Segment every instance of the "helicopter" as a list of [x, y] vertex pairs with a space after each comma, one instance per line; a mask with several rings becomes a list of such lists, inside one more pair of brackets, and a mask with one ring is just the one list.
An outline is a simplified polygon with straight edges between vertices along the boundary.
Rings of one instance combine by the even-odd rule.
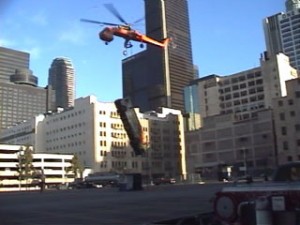
[[[143, 43], [145, 43], [153, 45], [158, 47], [165, 48], [168, 44], [170, 40], [170, 38], [166, 38], [161, 41], [156, 40], [147, 36], [147, 35], [140, 33], [136, 30], [132, 29], [131, 24], [127, 23], [116, 9], [112, 4], [104, 4], [105, 7], [115, 16], [119, 19], [122, 24], [103, 22], [87, 19], [80, 19], [81, 22], [85, 22], [97, 24], [102, 25], [108, 25], [103, 30], [99, 32], [99, 38], [104, 41], [106, 45], [114, 39], [114, 35], [125, 39], [124, 46], [125, 50], [123, 52], [124, 55], [127, 55], [127, 51], [126, 49], [134, 47], [130, 40], [140, 42], [140, 47], [142, 48], [144, 47]], [[139, 22], [143, 19], [140, 19], [134, 22], [135, 23]]]

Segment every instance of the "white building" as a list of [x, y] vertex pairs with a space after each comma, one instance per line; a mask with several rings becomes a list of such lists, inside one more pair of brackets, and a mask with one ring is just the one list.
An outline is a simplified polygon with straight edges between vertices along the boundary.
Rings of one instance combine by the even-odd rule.
[[[186, 176], [184, 131], [183, 124], [183, 119], [181, 111], [163, 108], [158, 112], [141, 114], [138, 109], [135, 110], [140, 121], [143, 129], [149, 141], [149, 145], [147, 149], [153, 151], [140, 156], [136, 156], [131, 147], [125, 130], [122, 122], [118, 114], [114, 103], [110, 102], [98, 102], [95, 96], [88, 96], [88, 97], [76, 99], [74, 107], [67, 110], [47, 115], [42, 119], [43, 116], [33, 119], [35, 122], [29, 121], [11, 128], [2, 133], [0, 140], [12, 143], [29, 144], [33, 144], [36, 152], [47, 153], [76, 154], [85, 168], [89, 168], [93, 172], [114, 172], [121, 173], [128, 172], [142, 173], [145, 177], [154, 176], [174, 176], [182, 178]], [[22, 133], [22, 127], [26, 127], [31, 131], [32, 138], [21, 139]]]
[[[254, 68], [224, 77], [213, 75], [201, 78], [192, 82], [185, 90], [185, 98], [188, 102], [187, 105], [187, 111], [190, 115], [188, 122], [190, 131], [186, 132], [186, 142], [187, 154], [188, 174], [191, 174], [202, 168], [213, 168], [218, 170], [219, 165], [226, 165], [233, 166], [238, 173], [242, 164], [246, 164], [253, 172], [270, 168], [276, 163], [276, 150], [272, 109], [275, 107], [273, 99], [287, 95], [286, 82], [293, 79], [297, 78], [297, 70], [290, 66], [289, 58], [285, 55], [280, 53], [269, 57], [266, 52], [260, 59], [260, 67]], [[243, 155], [243, 151], [247, 151], [247, 162], [244, 162]], [[200, 114], [201, 117], [192, 117], [193, 114]]]
[[185, 96], [187, 111], [189, 113], [199, 113], [202, 118], [215, 115], [222, 114], [234, 113], [242, 119], [246, 119], [251, 118], [251, 113], [259, 109], [269, 108], [272, 107], [272, 99], [276, 97], [285, 96], [286, 92], [285, 81], [296, 78], [297, 76], [297, 71], [289, 65], [289, 58], [283, 54], [279, 54], [275, 56], [270, 57], [266, 54], [261, 57], [260, 62], [261, 66], [234, 74], [226, 76], [211, 75], [192, 81], [190, 85], [185, 88]]
[[[17, 190], [33, 189], [37, 188], [38, 180], [34, 180], [34, 176], [26, 181], [27, 180], [20, 180], [18, 171], [19, 159], [26, 147], [21, 145], [14, 145], [0, 144], [0, 191]], [[74, 181], [74, 174], [67, 169], [71, 167], [71, 161], [74, 155], [51, 154], [33, 153], [33, 159], [32, 163], [33, 165], [32, 174], [43, 173], [45, 177], [45, 182], [47, 186], [62, 184], [68, 183]]]

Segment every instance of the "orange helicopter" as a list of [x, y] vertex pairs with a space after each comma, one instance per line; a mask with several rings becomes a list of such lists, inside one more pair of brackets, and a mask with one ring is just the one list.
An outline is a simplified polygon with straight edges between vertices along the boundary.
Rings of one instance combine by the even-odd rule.
[[[156, 40], [138, 32], [138, 31], [132, 29], [130, 24], [126, 22], [112, 4], [105, 4], [104, 6], [124, 24], [119, 24], [103, 22], [87, 19], [81, 19], [82, 22], [86, 22], [91, 23], [103, 25], [107, 25], [110, 27], [106, 27], [100, 32], [99, 33], [99, 38], [104, 41], [106, 45], [113, 40], [115, 35], [116, 36], [121, 37], [125, 39], [124, 45], [125, 49], [127, 49], [133, 47], [133, 46], [130, 41], [132, 40], [134, 41], [141, 42], [140, 47], [143, 48], [143, 43], [145, 43], [164, 48], [169, 44], [170, 38], [166, 38], [161, 41]], [[127, 51], [126, 50], [122, 53], [127, 56]], [[143, 19], [140, 19], [134, 22], [135, 23], [139, 22]]]

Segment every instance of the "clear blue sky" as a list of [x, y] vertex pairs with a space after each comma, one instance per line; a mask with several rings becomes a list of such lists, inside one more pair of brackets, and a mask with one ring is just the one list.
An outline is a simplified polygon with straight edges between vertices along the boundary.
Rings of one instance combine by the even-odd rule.
[[[118, 98], [122, 97], [122, 81], [121, 60], [125, 57], [122, 55], [123, 49], [123, 39], [117, 38], [107, 46], [98, 39], [98, 32], [103, 28], [97, 25], [79, 22], [80, 18], [86, 18], [95, 20], [116, 23], [120, 22], [102, 5], [106, 3], [112, 3], [129, 23], [144, 16], [144, 0], [0, 0], [0, 46], [31, 53], [30, 68], [39, 79], [39, 86], [47, 86], [48, 70], [53, 59], [60, 56], [65, 56], [72, 60], [76, 73], [76, 98], [91, 95], [96, 95], [99, 101], [113, 101]], [[262, 23], [263, 18], [285, 10], [285, 0], [228, 0], [224, 1], [218, 0], [188, 0], [189, 8], [193, 55], [193, 62], [199, 67], [200, 77], [212, 74], [228, 75], [259, 66], [259, 56], [265, 49], [265, 44]], [[133, 54], [141, 51], [137, 42], [134, 48], [128, 51]], [[133, 27], [142, 32], [144, 31], [144, 21], [139, 26]]]

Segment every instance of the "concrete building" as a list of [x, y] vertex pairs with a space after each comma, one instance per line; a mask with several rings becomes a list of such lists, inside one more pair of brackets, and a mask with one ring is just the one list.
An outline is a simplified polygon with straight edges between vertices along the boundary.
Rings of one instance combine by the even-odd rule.
[[71, 162], [73, 155], [52, 154], [36, 153], [32, 154], [33, 158], [32, 163], [33, 167], [31, 172], [32, 176], [28, 180], [20, 179], [19, 175], [18, 168], [20, 157], [23, 153], [26, 147], [22, 145], [12, 145], [0, 144], [0, 191], [13, 191], [26, 190], [37, 189], [39, 180], [35, 179], [35, 175], [43, 173], [45, 178], [45, 182], [47, 186], [63, 184], [74, 181], [74, 175], [71, 171], [67, 172], [71, 166]]
[[232, 114], [217, 115], [203, 118], [203, 127], [197, 130], [186, 132], [187, 171], [190, 176], [201, 172], [203, 177], [209, 179], [216, 178], [221, 169], [230, 169], [233, 176], [242, 175], [246, 173], [257, 175], [264, 172], [267, 169], [273, 168], [275, 161], [275, 147], [274, 130], [272, 116], [272, 110], [268, 109], [256, 110], [256, 116], [242, 121], [238, 119]]
[[35, 115], [48, 111], [50, 104], [50, 99], [53, 99], [53, 92], [47, 88], [38, 87], [38, 78], [32, 74], [32, 72], [29, 68], [29, 54], [27, 53], [1, 47], [0, 48], [0, 119], [0, 131], [14, 125], [15, 124], [31, 118]]
[[200, 171], [205, 171], [207, 176], [214, 176], [223, 169], [222, 165], [231, 167], [234, 173], [240, 175], [243, 173], [242, 168], [246, 163], [250, 173], [257, 173], [260, 171], [271, 168], [277, 163], [277, 152], [274, 135], [275, 131], [272, 109], [275, 107], [274, 102], [274, 98], [281, 98], [287, 95], [286, 82], [293, 79], [297, 78], [297, 70], [290, 66], [289, 59], [286, 55], [280, 53], [275, 56], [270, 56], [266, 53], [260, 58], [260, 67], [251, 69], [227, 76], [222, 77], [217, 75], [212, 75], [192, 81], [190, 85], [185, 88], [186, 110], [189, 114], [186, 136], [186, 143], [188, 163], [188, 174], [192, 174]]
[[57, 110], [55, 109], [59, 107], [64, 108], [68, 108], [73, 106], [74, 105], [75, 95], [75, 73], [74, 68], [70, 59], [64, 57], [60, 57], [54, 59], [49, 70], [48, 85], [50, 87], [55, 90], [55, 98], [54, 105], [52, 110]]
[[42, 140], [43, 137], [42, 132], [42, 124], [41, 122], [45, 119], [46, 115], [47, 114], [40, 114], [38, 115], [31, 118], [32, 119], [25, 120], [6, 129], [2, 130], [2, 132], [0, 132], [0, 143], [13, 144], [31, 145], [32, 146], [40, 152], [45, 152]]
[[260, 60], [260, 67], [254, 68], [234, 74], [226, 76], [211, 75], [192, 81], [185, 89], [186, 112], [191, 113], [200, 113], [201, 117], [205, 117], [223, 114], [228, 114], [233, 113], [242, 120], [243, 119], [247, 119], [252, 117], [252, 113], [258, 110], [272, 107], [272, 100], [273, 98], [286, 95], [285, 81], [296, 78], [297, 76], [297, 71], [293, 68], [290, 65], [288, 57], [283, 54], [279, 54], [275, 56], [270, 57], [265, 53]]
[[274, 99], [274, 119], [276, 127], [277, 146], [278, 158], [278, 163], [281, 164], [288, 162], [300, 160], [300, 123], [299, 119], [300, 107], [300, 79], [298, 78], [286, 82], [287, 88], [287, 96]]
[[136, 110], [149, 144], [146, 148], [147, 150], [145, 154], [141, 156], [136, 156], [129, 144], [129, 141], [121, 120], [116, 110], [114, 103], [98, 102], [95, 96], [87, 96], [89, 97], [76, 99], [74, 107], [67, 110], [63, 110], [44, 116], [42, 115], [32, 120], [11, 128], [2, 133], [0, 140], [5, 141], [7, 143], [30, 144], [34, 145], [36, 152], [70, 154], [76, 154], [79, 158], [83, 166], [92, 170], [92, 172], [115, 172], [119, 173], [130, 172], [135, 172], [142, 173], [144, 177], [155, 176], [175, 176], [180, 179], [186, 175], [183, 116], [180, 111], [162, 108], [157, 112], [147, 113], [143, 114]]
[[15, 50], [7, 48], [1, 47], [0, 45], [0, 83], [5, 82], [10, 82], [10, 76], [15, 73], [16, 68], [17, 69], [29, 69], [30, 54], [25, 52]]
[[48, 108], [47, 100], [49, 95], [51, 95], [47, 88], [43, 88], [26, 84], [21, 84], [9, 82], [5, 83], [0, 83], [0, 131], [5, 129], [18, 123], [31, 118], [35, 115], [46, 112]]
[[265, 34], [265, 38], [267, 50], [271, 55], [275, 55], [281, 52], [289, 56], [291, 64], [293, 67], [299, 70], [300, 68], [300, 16], [300, 0], [285, 0], [286, 12], [281, 12], [274, 15], [268, 17], [263, 20], [263, 25]]
[[192, 54], [190, 30], [188, 11], [188, 4], [186, 0], [175, 0], [171, 1], [163, 0], [145, 0], [145, 7], [146, 34], [154, 39], [161, 40], [168, 37], [172, 38], [170, 46], [164, 49], [149, 45], [145, 51], [124, 59], [122, 63], [123, 77], [123, 97], [129, 97], [134, 105], [139, 108], [144, 112], [154, 110], [160, 107], [170, 108], [183, 111], [184, 107], [183, 88], [193, 79], [195, 73], [192, 60]]

